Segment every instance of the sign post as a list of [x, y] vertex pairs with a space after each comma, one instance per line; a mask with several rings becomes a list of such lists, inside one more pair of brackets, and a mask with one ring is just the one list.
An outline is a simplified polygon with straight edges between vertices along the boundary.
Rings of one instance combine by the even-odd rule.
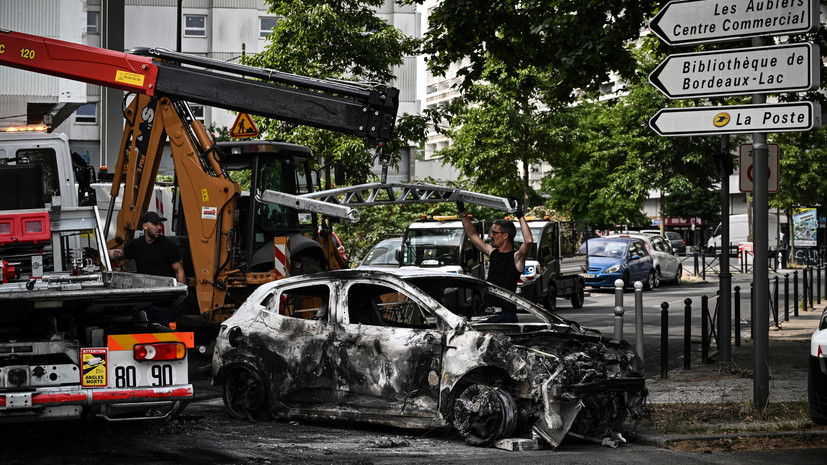
[[[669, 2], [650, 22], [650, 29], [669, 45], [690, 45], [751, 38], [751, 49], [672, 55], [650, 75], [650, 82], [671, 98], [693, 98], [751, 94], [753, 105], [662, 109], [649, 121], [652, 129], [664, 136], [722, 135], [722, 148], [728, 134], [752, 133], [753, 172], [764, 173], [768, 170], [767, 132], [809, 131], [821, 126], [821, 108], [813, 102], [767, 105], [766, 93], [816, 89], [819, 83], [818, 62], [814, 65], [812, 59], [820, 60], [818, 48], [809, 44], [795, 48], [770, 47], [769, 36], [807, 33], [819, 26], [820, 2], [814, 0], [689, 0]], [[754, 267], [754, 320], [765, 323], [769, 317], [768, 252], [768, 178], [758, 174], [754, 179], [754, 263], [762, 265]], [[753, 338], [754, 343], [753, 404], [759, 411], [767, 406], [769, 395], [768, 324], [759, 324], [754, 327]], [[721, 368], [729, 369], [731, 321], [728, 294], [721, 289], [720, 336]], [[728, 265], [727, 254], [721, 254], [722, 272]], [[723, 242], [728, 240], [728, 228], [723, 228]], [[728, 195], [728, 187], [721, 195]]]

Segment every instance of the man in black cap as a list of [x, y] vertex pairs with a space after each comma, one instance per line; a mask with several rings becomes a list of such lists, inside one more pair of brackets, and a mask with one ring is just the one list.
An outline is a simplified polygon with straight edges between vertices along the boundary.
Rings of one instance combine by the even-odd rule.
[[[140, 224], [144, 234], [128, 243], [123, 249], [114, 249], [109, 251], [110, 258], [116, 261], [127, 259], [134, 259], [138, 273], [159, 276], [173, 277], [182, 284], [186, 284], [185, 276], [181, 254], [176, 246], [172, 241], [162, 234], [162, 222], [167, 220], [153, 211], [149, 211], [140, 217]], [[149, 320], [168, 327], [173, 320], [174, 314], [172, 306], [166, 302], [159, 302], [147, 308], [147, 316]]]
[[112, 260], [134, 259], [138, 273], [160, 276], [175, 277], [179, 283], [186, 283], [181, 254], [173, 242], [163, 235], [161, 222], [166, 221], [166, 218], [161, 217], [155, 211], [150, 211], [141, 216], [140, 224], [144, 234], [128, 243], [123, 249], [116, 249], [108, 251]]

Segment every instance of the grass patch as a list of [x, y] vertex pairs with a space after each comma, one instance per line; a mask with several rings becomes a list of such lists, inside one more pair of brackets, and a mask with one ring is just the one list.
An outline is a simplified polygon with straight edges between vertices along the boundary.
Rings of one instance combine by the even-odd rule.
[[671, 435], [691, 434], [695, 435], [740, 433], [745, 432], [773, 432], [818, 429], [827, 430], [827, 427], [816, 425], [811, 420], [807, 402], [784, 402], [774, 403], [762, 410], [754, 409], [751, 402], [743, 403], [695, 404], [650, 404], [647, 408], [648, 417], [639, 424], [645, 428], [662, 434]]

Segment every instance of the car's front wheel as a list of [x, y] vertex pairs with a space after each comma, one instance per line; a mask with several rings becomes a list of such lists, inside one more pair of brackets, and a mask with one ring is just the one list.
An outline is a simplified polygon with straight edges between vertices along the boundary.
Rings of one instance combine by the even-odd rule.
[[224, 379], [224, 387], [223, 398], [225, 406], [230, 414], [237, 419], [246, 419], [250, 421], [256, 421], [261, 420], [269, 416], [269, 403], [267, 390], [264, 382], [257, 370], [246, 367], [236, 367], [231, 370]]
[[502, 388], [479, 384], [471, 384], [455, 399], [452, 424], [470, 445], [487, 445], [494, 441], [508, 437], [513, 433], [517, 423], [517, 406], [512, 396]]

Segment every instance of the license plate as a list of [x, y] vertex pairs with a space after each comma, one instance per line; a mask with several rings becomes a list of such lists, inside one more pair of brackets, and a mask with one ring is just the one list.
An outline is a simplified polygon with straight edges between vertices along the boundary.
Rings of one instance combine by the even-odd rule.
[[145, 361], [140, 362], [133, 360], [131, 351], [113, 351], [111, 357], [111, 364], [109, 368], [109, 387], [124, 388], [146, 387], [188, 384], [187, 359], [179, 360], [149, 362]]
[[579, 276], [582, 276], [583, 278], [587, 278], [592, 279], [596, 277], [595, 274], [591, 273], [584, 273]]

